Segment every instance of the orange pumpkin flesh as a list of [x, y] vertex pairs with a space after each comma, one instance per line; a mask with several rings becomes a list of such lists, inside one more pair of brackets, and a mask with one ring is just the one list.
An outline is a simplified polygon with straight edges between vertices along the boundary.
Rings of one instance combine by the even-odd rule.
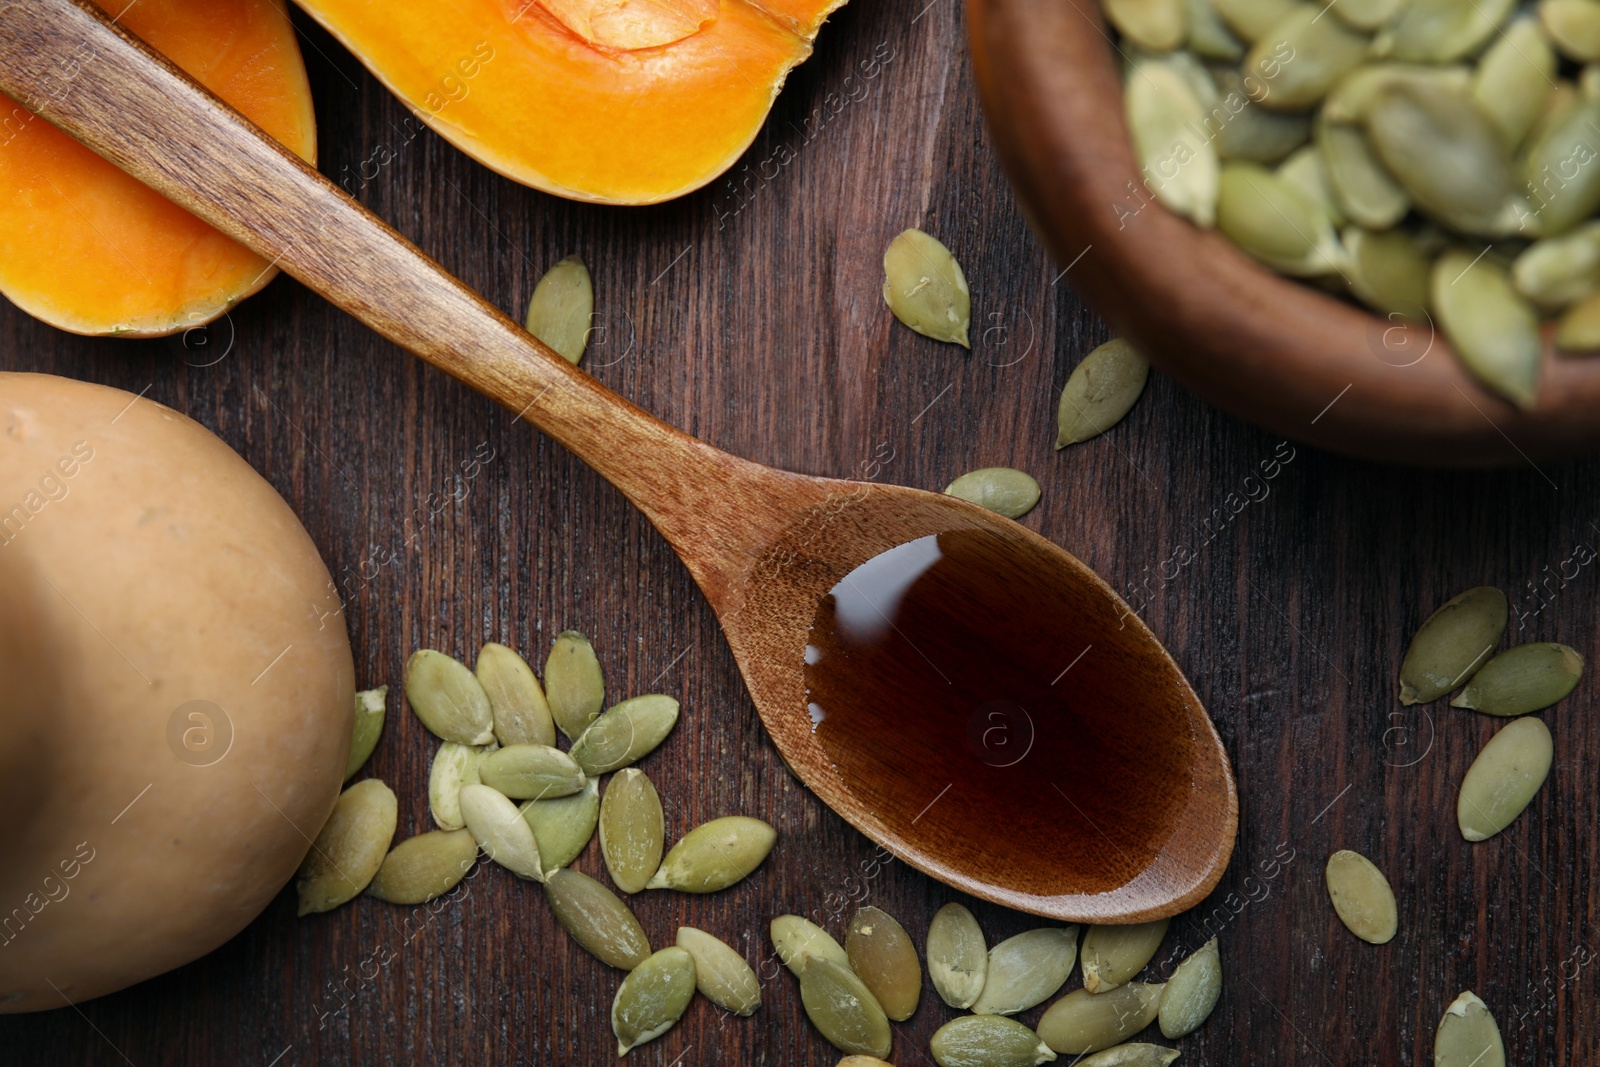
[[457, 0], [445, 9], [421, 0], [301, 0], [302, 6], [350, 49], [427, 124], [460, 149], [511, 179], [572, 200], [641, 205], [671, 199], [708, 183], [730, 167], [754, 139], [790, 69], [809, 56], [817, 29], [844, 0]]
[[[270, 281], [276, 270], [269, 263], [111, 165], [8, 98], [0, 94], [0, 290], [28, 314], [75, 333], [161, 336], [209, 322]], [[96, 0], [103, 9], [122, 12], [119, 22], [309, 162], [315, 158], [315, 125], [309, 88], [291, 22], [274, 0], [110, 0]]]

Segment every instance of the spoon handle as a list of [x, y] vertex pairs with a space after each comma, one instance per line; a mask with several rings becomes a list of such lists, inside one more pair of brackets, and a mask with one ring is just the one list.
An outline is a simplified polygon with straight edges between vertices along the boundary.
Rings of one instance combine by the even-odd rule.
[[[715, 604], [719, 570], [742, 570], [739, 531], [717, 528], [730, 496], [744, 489], [759, 496], [759, 484], [774, 473], [708, 446], [646, 413], [563, 360], [343, 191], [89, 3], [75, 0], [0, 0], [0, 89], [117, 166], [261, 255], [385, 337], [517, 413], [567, 447], [628, 496], [677, 547]], [[733, 559], [712, 560], [707, 540]], [[741, 524], [747, 542], [752, 518], [746, 513]]]

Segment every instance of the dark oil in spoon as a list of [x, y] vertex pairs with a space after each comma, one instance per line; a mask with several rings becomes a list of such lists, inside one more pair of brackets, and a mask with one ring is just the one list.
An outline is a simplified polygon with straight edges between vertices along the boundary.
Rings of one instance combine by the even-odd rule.
[[1188, 767], [1193, 747], [1185, 707], [1133, 663], [1141, 640], [1132, 629], [1116, 630], [1115, 615], [1085, 618], [1082, 595], [1047, 550], [981, 530], [928, 535], [868, 560], [838, 583], [820, 604], [807, 642], [805, 675], [815, 735], [848, 786], [898, 837], [937, 841], [941, 850], [964, 856], [968, 870], [1001, 872], [1020, 890], [1040, 895], [1089, 894], [1115, 889], [1136, 877], [1169, 840], [1190, 788]]

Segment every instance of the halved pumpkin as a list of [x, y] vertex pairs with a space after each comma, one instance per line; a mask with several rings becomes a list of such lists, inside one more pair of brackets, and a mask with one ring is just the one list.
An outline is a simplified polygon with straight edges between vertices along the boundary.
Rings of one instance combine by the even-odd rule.
[[809, 56], [820, 25], [842, 0], [358, 0], [299, 0], [301, 6], [333, 33], [427, 124], [464, 152], [511, 179], [570, 199], [623, 204], [655, 203], [690, 192], [723, 174], [753, 141], [789, 71]]
[[[127, 175], [4, 95], [0, 95], [0, 291], [32, 316], [73, 333], [161, 336], [208, 323], [269, 282], [276, 272], [269, 263]], [[119, 16], [119, 23], [162, 53], [304, 159], [314, 162], [316, 145], [314, 112], [304, 66], [286, 10], [272, 0], [95, 0], [101, 8]]]

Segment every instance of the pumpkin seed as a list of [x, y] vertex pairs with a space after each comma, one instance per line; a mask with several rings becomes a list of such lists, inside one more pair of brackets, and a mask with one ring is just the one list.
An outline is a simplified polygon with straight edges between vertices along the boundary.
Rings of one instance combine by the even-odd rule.
[[1163, 1036], [1172, 1039], [1183, 1037], [1197, 1029], [1209, 1017], [1220, 997], [1222, 977], [1217, 938], [1213, 936], [1207, 943], [1180, 963], [1166, 983], [1158, 1014], [1159, 1025]]
[[1600, 349], [1600, 293], [1596, 293], [1573, 305], [1564, 313], [1558, 324], [1555, 340], [1558, 347], [1569, 352], [1592, 352]]
[[656, 952], [641, 962], [624, 978], [615, 995], [611, 1011], [612, 1029], [617, 1038], [619, 1056], [662, 1035], [680, 1019], [692, 999], [696, 989], [696, 965], [693, 957], [682, 948], [668, 947]]
[[792, 973], [799, 976], [808, 960], [817, 956], [848, 968], [849, 962], [845, 949], [819, 926], [800, 916], [791, 914], [777, 917], [770, 924], [771, 939], [781, 960]]
[[604, 704], [604, 687], [600, 667], [591, 644], [583, 634], [569, 630], [558, 635], [547, 658], [544, 679], [547, 704], [557, 727], [570, 739], [575, 740], [599, 716]]
[[1187, 29], [1187, 14], [1183, 0], [1104, 0], [1103, 11], [1107, 18], [1118, 31], [1141, 48], [1154, 52], [1167, 52], [1179, 47], [1185, 40]]
[[938, 240], [918, 229], [907, 229], [889, 244], [884, 256], [883, 297], [897, 319], [916, 332], [936, 340], [956, 343], [969, 348], [970, 292], [962, 269], [950, 250]]
[[1058, 1053], [1083, 1054], [1110, 1048], [1143, 1029], [1157, 1018], [1164, 989], [1162, 985], [1132, 982], [1102, 994], [1093, 994], [1081, 988], [1074, 990], [1056, 1002], [1044, 1013], [1037, 1027], [1039, 1035], [1050, 1048]]
[[1297, 9], [1298, 0], [1213, 0], [1218, 15], [1231, 30], [1246, 42], [1257, 42]]
[[1536, 402], [1541, 369], [1542, 351], [1537, 312], [1512, 286], [1508, 270], [1488, 256], [1478, 260], [1467, 250], [1450, 250], [1436, 260], [1430, 288], [1430, 302], [1442, 330], [1468, 370], [1488, 388], [1524, 408]]
[[[1297, 3], [1290, 12], [1254, 43], [1244, 59], [1244, 70], [1265, 80], [1270, 86], [1256, 98], [1264, 106], [1275, 110], [1303, 111], [1319, 103], [1337, 81], [1361, 64], [1367, 56], [1369, 40], [1336, 18], [1321, 18], [1324, 8], [1312, 3]], [[1291, 60], [1281, 58], [1287, 50]]]
[[1407, 705], [1434, 700], [1458, 686], [1488, 659], [1504, 633], [1508, 616], [1507, 600], [1503, 592], [1493, 587], [1483, 586], [1470, 589], [1449, 600], [1428, 617], [1412, 638], [1400, 670], [1400, 702]]
[[1376, 232], [1349, 226], [1340, 237], [1348, 255], [1346, 276], [1352, 292], [1365, 304], [1377, 311], [1415, 321], [1426, 320], [1432, 261], [1421, 249], [1413, 236], [1402, 230]]
[[[1421, 84], [1434, 86], [1453, 93], [1467, 93], [1472, 85], [1473, 69], [1463, 65], [1440, 66], [1389, 62], [1366, 63], [1344, 77], [1331, 89], [1321, 112], [1330, 122], [1355, 124], [1363, 122], [1371, 105], [1380, 90], [1395, 84]], [[1339, 0], [1339, 7], [1346, 0]]]
[[1329, 8], [1351, 28], [1360, 32], [1371, 33], [1378, 31], [1394, 20], [1407, 0], [1337, 0]]
[[1600, 4], [1592, 0], [1540, 0], [1537, 10], [1539, 20], [1550, 39], [1563, 56], [1576, 62], [1585, 63], [1600, 59]]
[[1373, 944], [1385, 944], [1394, 938], [1397, 928], [1397, 910], [1394, 895], [1384, 874], [1365, 857], [1354, 851], [1342, 850], [1332, 854], [1326, 865], [1325, 877], [1328, 894], [1336, 913], [1345, 926], [1359, 938]]
[[1559, 309], [1582, 299], [1600, 288], [1600, 222], [1589, 222], [1564, 235], [1544, 238], [1533, 243], [1512, 262], [1512, 280], [1518, 291], [1541, 308], [1548, 310]]
[[848, 929], [845, 947], [851, 970], [862, 979], [891, 1021], [903, 1021], [914, 1013], [920, 998], [922, 975], [915, 947], [903, 926], [880, 908], [866, 906], [856, 912]]
[[1185, 10], [1189, 32], [1187, 46], [1190, 51], [1204, 59], [1237, 62], [1244, 54], [1244, 46], [1222, 20], [1210, 0], [1185, 0]]
[[1578, 79], [1580, 91], [1585, 98], [1593, 99], [1600, 96], [1600, 63], [1589, 63], [1584, 66], [1579, 75]]
[[1137, 975], [1155, 954], [1168, 929], [1170, 919], [1160, 919], [1151, 922], [1118, 926], [1091, 926], [1085, 934], [1080, 954], [1084, 988], [1096, 993], [1107, 991], [1125, 983]]
[[1508, 19], [1514, 8], [1516, 0], [1409, 0], [1393, 23], [1378, 34], [1373, 44], [1373, 53], [1406, 62], [1431, 63], [1451, 63], [1476, 54]]
[[1141, 394], [1148, 376], [1149, 364], [1143, 355], [1126, 340], [1115, 338], [1095, 348], [1075, 367], [1062, 392], [1058, 407], [1058, 449], [1093, 438], [1104, 432], [1123, 419]]
[[1036, 480], [1024, 472], [1010, 468], [992, 467], [972, 471], [959, 477], [945, 488], [944, 493], [971, 502], [1003, 516], [1014, 519], [1022, 517], [1036, 505], [1042, 493]]
[[647, 884], [650, 889], [671, 889], [695, 893], [710, 893], [726, 889], [746, 877], [762, 863], [776, 842], [776, 830], [759, 819], [739, 816], [729, 816], [710, 821], [692, 830], [674, 845]]
[[949, 1006], [959, 1009], [969, 1009], [982, 993], [987, 974], [988, 952], [983, 933], [972, 913], [959, 903], [947, 903], [936, 913], [930, 925], [925, 945], [925, 950], [930, 978], [938, 994]]
[[1486, 1004], [1471, 991], [1462, 993], [1445, 1011], [1435, 1034], [1433, 1067], [1505, 1067], [1506, 1062], [1502, 1039], [1495, 1021]]
[[1461, 233], [1497, 238], [1516, 231], [1519, 217], [1512, 208], [1514, 189], [1510, 157], [1496, 129], [1467, 96], [1424, 83], [1395, 81], [1378, 89], [1366, 111], [1365, 125], [1375, 153], [1420, 210]]
[[488, 785], [470, 784], [460, 790], [460, 805], [467, 828], [489, 858], [524, 879], [543, 881], [544, 877], [537, 844], [532, 830], [510, 799]]
[[379, 779], [366, 779], [343, 790], [297, 872], [298, 916], [328, 911], [360, 895], [382, 865], [395, 831], [398, 807], [394, 793]]
[[940, 1027], [931, 1037], [931, 1051], [938, 1067], [1033, 1067], [1056, 1059], [1055, 1055], [1033, 1030], [1014, 1020], [998, 1016], [965, 1016], [953, 1020]]
[[1075, 1067], [1165, 1067], [1180, 1056], [1179, 1050], [1151, 1044], [1129, 1043], [1110, 1048], [1078, 1060]]
[[670, 696], [649, 694], [622, 701], [594, 720], [572, 744], [571, 757], [587, 774], [598, 775], [619, 769], [639, 760], [659, 746], [676, 724], [679, 714], [679, 702]]
[[608, 786], [600, 812], [600, 833], [602, 854], [613, 882], [625, 893], [636, 893], [645, 888], [660, 867], [664, 845], [664, 815], [659, 795], [647, 775], [634, 768], [628, 768], [615, 775]]
[[824, 1038], [841, 1051], [883, 1057], [891, 1050], [892, 1036], [888, 1020], [882, 1008], [862, 980], [847, 968], [824, 958], [812, 957], [806, 963], [800, 974], [800, 990], [802, 1003], [808, 1017]]
[[894, 1067], [885, 1061], [872, 1056], [852, 1055], [841, 1058], [836, 1067]]
[[490, 703], [495, 735], [501, 745], [532, 744], [554, 746], [556, 742], [554, 723], [542, 689], [531, 668], [519, 654], [505, 645], [490, 642], [480, 649], [475, 666], [475, 673]]
[[438, 651], [425, 649], [415, 652], [408, 662], [405, 681], [406, 694], [412, 709], [424, 726], [441, 739], [465, 745], [484, 745], [494, 740], [491, 711], [487, 696], [474, 674], [458, 661]]
[[986, 981], [982, 993], [971, 1009], [974, 1014], [1015, 1014], [1037, 1005], [1054, 994], [1070, 974], [1076, 960], [1079, 927], [1072, 925], [1059, 928], [1039, 928], [1023, 932], [997, 944], [989, 952]]
[[478, 853], [478, 845], [469, 832], [463, 829], [454, 831], [436, 830], [417, 835], [395, 846], [387, 855], [366, 890], [368, 894], [389, 903], [411, 905], [426, 903], [450, 891], [462, 880], [473, 865]]
[[741, 1016], [749, 1016], [761, 1006], [761, 996], [759, 983], [753, 970], [742, 956], [729, 945], [712, 935], [696, 928], [684, 926], [678, 928], [676, 944], [693, 957], [696, 965], [696, 982], [699, 992], [712, 1002], [725, 1010]]
[[1593, 131], [1600, 125], [1600, 100], [1558, 98], [1548, 118], [1531, 133], [1522, 159], [1522, 176], [1527, 185], [1538, 235], [1547, 236], [1563, 233], [1592, 216], [1600, 206], [1600, 166], [1595, 165], [1600, 158], [1600, 140]]
[[387, 686], [356, 693], [354, 703], [354, 721], [351, 747], [344, 776], [347, 781], [364, 766], [370, 757], [381, 735], [385, 719]]
[[594, 834], [598, 822], [601, 806], [598, 779], [589, 779], [582, 790], [569, 796], [532, 801], [523, 807], [522, 816], [532, 829], [539, 849], [541, 867], [549, 872], [569, 864], [581, 854]]
[[1458, 800], [1458, 823], [1464, 838], [1469, 841], [1483, 841], [1500, 832], [1520, 815], [1544, 783], [1553, 760], [1553, 744], [1548, 728], [1537, 718], [1528, 717], [1518, 719], [1498, 731], [1483, 748], [1463, 779]]
[[480, 784], [479, 765], [489, 750], [485, 747], [463, 745], [452, 742], [442, 742], [431, 765], [429, 780], [429, 799], [432, 816], [441, 830], [460, 830], [466, 825], [461, 811], [459, 798], [461, 789], [467, 784]]
[[574, 365], [579, 363], [586, 347], [593, 317], [594, 297], [591, 275], [583, 261], [574, 254], [563, 259], [542, 276], [535, 288], [526, 313], [526, 330]]
[[1147, 185], [1167, 208], [1205, 228], [1215, 222], [1218, 187], [1218, 158], [1215, 143], [1203, 133], [1206, 107], [1182, 61], [1167, 57], [1142, 57], [1131, 64], [1125, 81], [1124, 110], [1133, 148]]
[[536, 744], [516, 744], [490, 752], [478, 764], [478, 776], [481, 782], [514, 799], [536, 800], [573, 795], [583, 789], [586, 779], [584, 770], [572, 756], [554, 747]]
[[1219, 68], [1210, 73], [1216, 88], [1217, 101], [1211, 106], [1206, 127], [1213, 129], [1219, 157], [1276, 165], [1309, 140], [1311, 129], [1310, 115], [1269, 111], [1250, 99], [1244, 78], [1239, 71], [1229, 68]]
[[1343, 255], [1326, 215], [1271, 171], [1252, 163], [1229, 163], [1222, 170], [1217, 220], [1219, 230], [1248, 254], [1280, 272], [1296, 276], [1312, 276], [1336, 272]]
[[571, 868], [563, 868], [549, 874], [545, 882], [546, 896], [558, 921], [582, 948], [604, 963], [629, 972], [651, 955], [651, 949], [647, 937], [634, 914], [617, 896], [599, 882]]
[[1363, 129], [1359, 126], [1339, 124], [1320, 117], [1314, 125], [1314, 134], [1334, 197], [1341, 211], [1350, 221], [1372, 230], [1386, 229], [1398, 222], [1411, 208], [1409, 197], [1379, 161]]
[[1499, 132], [1502, 144], [1509, 150], [1520, 144], [1543, 112], [1555, 84], [1558, 66], [1555, 54], [1536, 19], [1519, 18], [1512, 21], [1501, 36], [1486, 50], [1472, 77], [1471, 96], [1473, 101]]
[[1315, 143], [1296, 151], [1276, 169], [1278, 177], [1308, 201], [1316, 205], [1333, 226], [1344, 226], [1348, 221], [1336, 199], [1320, 148]]
[[1497, 655], [1474, 674], [1465, 689], [1451, 702], [1452, 706], [1499, 716], [1517, 716], [1551, 706], [1569, 694], [1581, 678], [1584, 658], [1575, 650], [1559, 643], [1530, 643], [1514, 647]]

